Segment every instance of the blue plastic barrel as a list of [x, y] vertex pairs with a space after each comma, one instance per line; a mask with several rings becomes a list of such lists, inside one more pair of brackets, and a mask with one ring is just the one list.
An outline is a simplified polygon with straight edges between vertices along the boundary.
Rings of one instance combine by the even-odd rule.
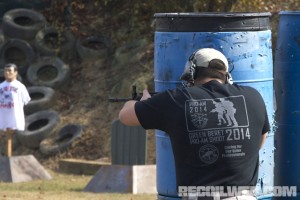
[[[270, 13], [158, 13], [154, 15], [156, 22], [155, 40], [154, 55], [154, 72], [155, 90], [158, 92], [168, 89], [172, 89], [182, 84], [179, 78], [189, 57], [196, 49], [207, 47], [214, 48], [224, 53], [230, 62], [230, 68], [235, 83], [243, 85], [248, 85], [257, 89], [263, 97], [267, 107], [268, 115], [272, 123], [273, 111], [273, 70], [272, 53], [271, 34], [269, 21]], [[157, 183], [158, 199], [179, 199], [177, 194], [174, 158], [170, 140], [167, 134], [161, 131], [156, 131], [157, 171]], [[269, 199], [272, 195], [274, 159], [274, 134], [271, 132], [268, 137], [266, 143], [260, 153], [260, 161], [259, 178], [257, 184], [257, 193], [260, 199]]]
[[[276, 164], [274, 169], [276, 174], [274, 181], [275, 185], [292, 186], [297, 186], [297, 192], [299, 197], [292, 199], [300, 199], [300, 172], [299, 168], [300, 164], [300, 157], [298, 153], [300, 152], [300, 66], [300, 11], [283, 11], [279, 13], [279, 19], [277, 35], [277, 41], [275, 53], [274, 72], [274, 83], [276, 94], [277, 110], [276, 108], [275, 118], [277, 125], [275, 141], [276, 146], [275, 159]], [[280, 200], [285, 198], [276, 198]]]

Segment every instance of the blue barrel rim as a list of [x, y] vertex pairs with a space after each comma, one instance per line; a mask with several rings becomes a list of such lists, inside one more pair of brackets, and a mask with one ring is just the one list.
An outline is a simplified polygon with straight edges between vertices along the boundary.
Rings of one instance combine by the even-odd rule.
[[[238, 75], [234, 82], [240, 84], [253, 86], [259, 89], [264, 99], [268, 102], [267, 108], [269, 119], [273, 110], [273, 93], [269, 95], [269, 91], [273, 91], [273, 70], [265, 70], [266, 66], [274, 66], [269, 61], [272, 56], [271, 46], [271, 30], [269, 21], [270, 13], [240, 13], [157, 13], [154, 15], [156, 24], [155, 28], [154, 73], [155, 91], [164, 91], [168, 89], [173, 89], [182, 82], [177, 79], [182, 72], [184, 64], [188, 56], [188, 52], [192, 53], [195, 49], [208, 46], [223, 51], [227, 48], [234, 53], [229, 57], [238, 65], [243, 64], [243, 68], [232, 75]], [[157, 174], [157, 194], [158, 199], [178, 199], [176, 181], [175, 164], [169, 164], [174, 162], [172, 146], [169, 136], [156, 131], [156, 136]], [[273, 142], [274, 134], [268, 136], [267, 142], [260, 154], [264, 160], [259, 163], [262, 168], [258, 175], [257, 186], [258, 198], [265, 198], [272, 195], [268, 192], [264, 191], [263, 188], [269, 186], [273, 186], [274, 167]], [[259, 43], [261, 48], [255, 55], [260, 55], [259, 59], [251, 61], [253, 59], [247, 54], [243, 54], [237, 49], [252, 50], [249, 54], [254, 55], [255, 51], [251, 48], [252, 44], [258, 38], [265, 38], [262, 43]], [[253, 69], [257, 72], [256, 63], [259, 67], [264, 66], [262, 75], [247, 78], [240, 76]], [[237, 42], [231, 45], [235, 48], [230, 48], [228, 41], [223, 40], [224, 36], [230, 42]], [[228, 32], [237, 32], [237, 37]], [[255, 34], [257, 37], [253, 40], [249, 39]], [[198, 20], [206, 22], [204, 23], [194, 23]], [[238, 43], [246, 41], [247, 38], [247, 45]], [[271, 56], [264, 57], [267, 51]], [[205, 36], [197, 32], [206, 32]], [[172, 55], [182, 55], [182, 57], [176, 56], [176, 58]], [[244, 34], [246, 31], [251, 33]], [[244, 67], [245, 62], [247, 67]]]
[[282, 15], [300, 15], [300, 11], [281, 11], [277, 14]]
[[156, 31], [159, 32], [220, 32], [243, 31], [255, 31], [270, 30], [270, 19], [271, 13], [269, 12], [210, 12], [204, 12], [200, 13], [155, 13], [154, 15], [156, 26]]
[[272, 14], [269, 12], [193, 12], [195, 13], [189, 12], [185, 12], [187, 13], [155, 13], [154, 16], [155, 18], [164, 17], [176, 17], [180, 18], [185, 17], [214, 17], [212, 18], [221, 17], [227, 17], [231, 18], [242, 17], [270, 17]]

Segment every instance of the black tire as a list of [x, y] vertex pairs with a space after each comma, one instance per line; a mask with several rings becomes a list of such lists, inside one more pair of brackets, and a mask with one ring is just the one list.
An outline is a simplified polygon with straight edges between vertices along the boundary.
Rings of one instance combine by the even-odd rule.
[[93, 60], [98, 59], [105, 58], [109, 55], [111, 47], [111, 42], [108, 38], [104, 37], [92, 36], [87, 37], [82, 39], [78, 39], [76, 42], [76, 49], [79, 56], [82, 60]]
[[37, 34], [35, 38], [35, 46], [37, 50], [40, 54], [42, 56], [59, 56], [65, 54], [69, 54], [70, 52], [74, 52], [75, 42], [75, 38], [73, 34], [69, 31], [65, 31], [61, 32], [56, 29], [57, 28], [51, 27], [48, 27], [41, 29]]
[[30, 86], [32, 87], [28, 87], [27, 89], [31, 98], [31, 101], [26, 105], [24, 107], [25, 114], [28, 115], [38, 111], [45, 110], [49, 108], [53, 105], [55, 96], [55, 90], [49, 87], [41, 86]]
[[41, 141], [51, 134], [52, 130], [53, 130], [60, 120], [59, 115], [56, 111], [49, 110], [46, 110], [42, 111], [36, 112], [30, 115], [26, 116], [25, 121], [25, 130], [23, 131], [18, 131], [16, 132], [18, 140], [21, 144], [29, 148], [35, 149], [40, 147], [39, 146]]
[[74, 140], [80, 137], [81, 137], [83, 130], [81, 125], [75, 124], [70, 124], [63, 127], [55, 138], [47, 138], [40, 143], [40, 152], [45, 155], [47, 156], [52, 155], [59, 153], [60, 153], [66, 150], [73, 144]]
[[2, 30], [0, 30], [0, 49], [5, 42], [5, 37]]
[[10, 10], [5, 13], [3, 17], [2, 24], [2, 28], [4, 35], [10, 38], [17, 38], [29, 41], [34, 39], [37, 32], [46, 25], [46, 20], [44, 16], [40, 13], [30, 9], [25, 9], [19, 8], [21, 9], [16, 9]]
[[46, 86], [50, 87], [55, 88], [63, 87], [70, 79], [70, 70], [69, 66], [65, 64], [62, 60], [57, 57], [43, 57], [35, 63], [31, 64], [28, 68], [26, 78], [27, 76], [27, 79], [32, 85], [37, 86]]
[[130, 42], [122, 46], [117, 49], [116, 50], [114, 57], [114, 64], [118, 65], [123, 64], [135, 63], [140, 60], [144, 52], [143, 50], [148, 44], [147, 40], [146, 39], [142, 39], [140, 40], [136, 40], [132, 42]]
[[8, 63], [14, 63], [18, 66], [19, 72], [22, 75], [26, 74], [27, 69], [29, 64], [35, 59], [35, 53], [31, 45], [27, 42], [23, 40], [19, 39], [10, 39], [6, 41], [5, 41], [0, 51], [0, 56], [3, 63], [2, 64], [4, 65]]

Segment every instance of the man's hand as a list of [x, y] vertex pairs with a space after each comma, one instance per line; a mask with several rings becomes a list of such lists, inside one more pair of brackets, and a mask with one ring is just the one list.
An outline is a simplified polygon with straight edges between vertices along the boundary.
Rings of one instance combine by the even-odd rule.
[[[122, 123], [129, 126], [136, 126], [140, 125], [140, 123], [136, 115], [135, 110], [135, 103], [138, 101], [134, 100], [130, 100], [125, 103], [123, 107], [119, 113], [119, 118]], [[143, 90], [143, 94], [140, 100], [142, 101], [152, 97], [151, 96], [147, 89]]]
[[147, 92], [149, 91], [145, 89], [144, 91], [143, 89], [143, 95], [140, 100], [142, 101], [143, 100], [147, 100], [145, 99], [151, 98], [151, 96], [149, 92]]

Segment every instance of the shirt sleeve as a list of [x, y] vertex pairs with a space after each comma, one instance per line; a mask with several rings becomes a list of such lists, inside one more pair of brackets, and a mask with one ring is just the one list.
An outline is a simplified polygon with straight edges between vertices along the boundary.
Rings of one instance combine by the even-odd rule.
[[28, 91], [24, 85], [23, 84], [22, 91], [22, 95], [23, 103], [24, 105], [28, 104], [31, 99], [30, 95], [29, 95]]
[[270, 131], [270, 126], [268, 117], [267, 112], [266, 110], [265, 112], [265, 122], [263, 128], [262, 134], [263, 134]]
[[168, 98], [165, 92], [158, 94], [146, 100], [137, 102], [135, 105], [135, 111], [138, 119], [142, 127], [146, 129], [158, 129], [164, 131], [165, 131], [164, 123], [165, 121], [165, 112], [166, 114], [165, 107], [165, 103], [163, 102], [168, 102], [167, 99]]

